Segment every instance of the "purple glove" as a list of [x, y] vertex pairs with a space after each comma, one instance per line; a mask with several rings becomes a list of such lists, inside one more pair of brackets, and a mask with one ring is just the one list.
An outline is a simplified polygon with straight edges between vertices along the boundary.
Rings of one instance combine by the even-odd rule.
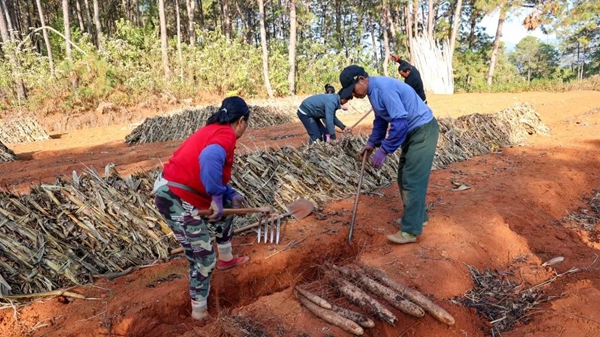
[[372, 158], [371, 163], [372, 166], [376, 169], [380, 169], [383, 165], [386, 159], [387, 155], [387, 153], [381, 148], [379, 148], [379, 149]]
[[233, 208], [235, 209], [242, 208], [246, 207], [248, 203], [247, 202], [244, 196], [240, 195], [237, 191], [234, 191], [231, 196], [231, 203]]
[[213, 211], [212, 215], [208, 217], [209, 221], [214, 222], [218, 221], [222, 218], [223, 212], [223, 196], [221, 195], [213, 195], [210, 207]]
[[331, 140], [331, 135], [330, 134], [326, 134], [325, 136], [326, 140], [326, 142], [330, 142]]

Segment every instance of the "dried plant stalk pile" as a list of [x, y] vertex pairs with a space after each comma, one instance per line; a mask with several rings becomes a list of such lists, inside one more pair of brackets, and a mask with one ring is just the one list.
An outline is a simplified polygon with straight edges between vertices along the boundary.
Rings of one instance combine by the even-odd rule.
[[153, 171], [146, 175], [129, 177], [124, 179], [113, 173], [108, 172], [108, 178], [101, 178], [93, 169], [84, 172], [80, 177], [75, 175], [71, 183], [58, 180], [55, 184], [38, 186], [27, 195], [18, 196], [0, 193], [0, 272], [13, 294], [47, 291], [70, 285], [86, 283], [92, 280], [92, 275], [122, 271], [131, 266], [141, 265], [150, 260], [167, 257], [171, 248], [178, 246], [155, 208], [150, 193], [153, 186]]
[[2, 121], [0, 119], [0, 142], [7, 144], [46, 140], [50, 138], [47, 132], [42, 127], [35, 118], [29, 117], [22, 118], [18, 118]]
[[[179, 247], [165, 223], [155, 208], [151, 191], [158, 169], [124, 178], [117, 175], [109, 166], [103, 179], [92, 168], [68, 182], [59, 180], [54, 185], [41, 185], [33, 189], [30, 194], [21, 196], [0, 193], [0, 274], [12, 289], [11, 293], [27, 293], [45, 291], [90, 281], [93, 275], [111, 272], [119, 272], [147, 261], [168, 256], [169, 248]], [[287, 147], [249, 153], [237, 157], [231, 185], [245, 194], [252, 206], [271, 204], [281, 211], [285, 211], [287, 204], [302, 196], [320, 204], [355, 194], [360, 168], [358, 152], [366, 140], [363, 136], [344, 138], [335, 144], [318, 143], [300, 148]], [[434, 164], [436, 168], [489, 151], [491, 147], [521, 142], [527, 134], [546, 131], [537, 114], [528, 108], [508, 109], [500, 114], [466, 116], [458, 120], [439, 120], [442, 131]], [[382, 170], [377, 171], [367, 165], [362, 187], [365, 192], [372, 192], [395, 181], [400, 151], [396, 151], [387, 161]], [[237, 219], [236, 226], [248, 224], [243, 219]]]
[[3, 142], [0, 142], [0, 162], [8, 162], [17, 160], [17, 157], [15, 153], [3, 144]]
[[548, 129], [542, 122], [540, 117], [529, 104], [517, 104], [516, 105], [494, 114], [473, 114], [462, 116], [457, 119], [445, 118], [439, 120], [440, 128], [440, 134], [434, 168], [438, 168], [486, 153], [503, 146], [520, 144], [531, 134], [548, 134]]
[[[186, 138], [195, 132], [199, 127], [204, 126], [208, 118], [213, 114], [217, 112], [219, 107], [215, 106], [207, 106], [207, 107], [187, 109], [182, 112], [166, 116], [160, 116], [152, 118], [148, 118], [141, 124], [134, 129], [126, 138], [126, 143], [129, 145], [156, 142], [162, 142], [182, 139]], [[293, 116], [280, 108], [271, 106], [250, 106], [251, 115], [249, 128], [258, 128], [288, 123], [294, 121]]]

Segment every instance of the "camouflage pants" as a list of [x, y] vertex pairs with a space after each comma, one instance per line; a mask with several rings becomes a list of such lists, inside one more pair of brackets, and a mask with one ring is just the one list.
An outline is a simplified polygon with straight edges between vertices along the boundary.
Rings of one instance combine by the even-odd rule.
[[228, 217], [223, 221], [213, 222], [204, 221], [199, 218], [192, 217], [191, 213], [195, 207], [181, 199], [169, 190], [168, 186], [164, 185], [157, 189], [155, 199], [156, 207], [166, 220], [177, 239], [183, 247], [185, 255], [189, 262], [190, 294], [191, 298], [196, 301], [202, 301], [207, 299], [210, 289], [210, 283], [211, 275], [216, 263], [216, 255], [213, 246], [213, 237], [219, 245], [230, 242], [233, 236], [232, 216]]

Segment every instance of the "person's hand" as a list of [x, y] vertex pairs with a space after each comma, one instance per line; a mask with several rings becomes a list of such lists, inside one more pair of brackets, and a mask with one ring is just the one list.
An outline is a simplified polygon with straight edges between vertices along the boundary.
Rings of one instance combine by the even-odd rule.
[[347, 111], [348, 110], [348, 106], [346, 104], [342, 104], [340, 107], [341, 109]]
[[244, 196], [236, 192], [235, 191], [232, 195], [231, 200], [232, 207], [236, 209], [243, 208], [248, 206], [248, 203]]
[[353, 130], [352, 129], [351, 127], [347, 127], [342, 131], [346, 134], [351, 134]]
[[331, 140], [331, 136], [330, 134], [326, 134], [325, 136], [325, 140], [326, 142], [330, 142]]
[[370, 142], [368, 142], [361, 148], [360, 153], [360, 155], [361, 161], [364, 156], [370, 156], [374, 149], [374, 144]]
[[222, 218], [223, 212], [223, 196], [221, 195], [212, 195], [212, 200], [210, 205], [210, 209], [214, 211], [213, 212], [212, 215], [208, 217], [209, 221], [214, 222], [218, 221]]
[[376, 152], [371, 161], [371, 165], [376, 169], [380, 169], [383, 165], [386, 159], [387, 155], [387, 154], [382, 148], [378, 148], [380, 149]]

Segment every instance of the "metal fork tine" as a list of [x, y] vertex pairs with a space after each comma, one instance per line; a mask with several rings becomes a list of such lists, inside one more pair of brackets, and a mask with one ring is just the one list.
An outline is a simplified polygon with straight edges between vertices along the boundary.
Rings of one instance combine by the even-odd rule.
[[268, 237], [268, 224], [269, 226], [268, 218], [265, 218], [264, 236], [264, 243], [265, 243], [269, 242], [267, 241]]
[[271, 219], [270, 222], [271, 229], [270, 236], [270, 243], [273, 243], [274, 239], [274, 234], [275, 228], [274, 223], [274, 219]]
[[263, 219], [261, 216], [258, 221], [259, 221], [258, 232], [257, 244], [258, 243], [262, 242], [261, 241], [261, 229], [262, 224], [261, 222]]
[[276, 244], [278, 245], [280, 240], [281, 221], [281, 220], [279, 217], [277, 220], [276, 240]]

